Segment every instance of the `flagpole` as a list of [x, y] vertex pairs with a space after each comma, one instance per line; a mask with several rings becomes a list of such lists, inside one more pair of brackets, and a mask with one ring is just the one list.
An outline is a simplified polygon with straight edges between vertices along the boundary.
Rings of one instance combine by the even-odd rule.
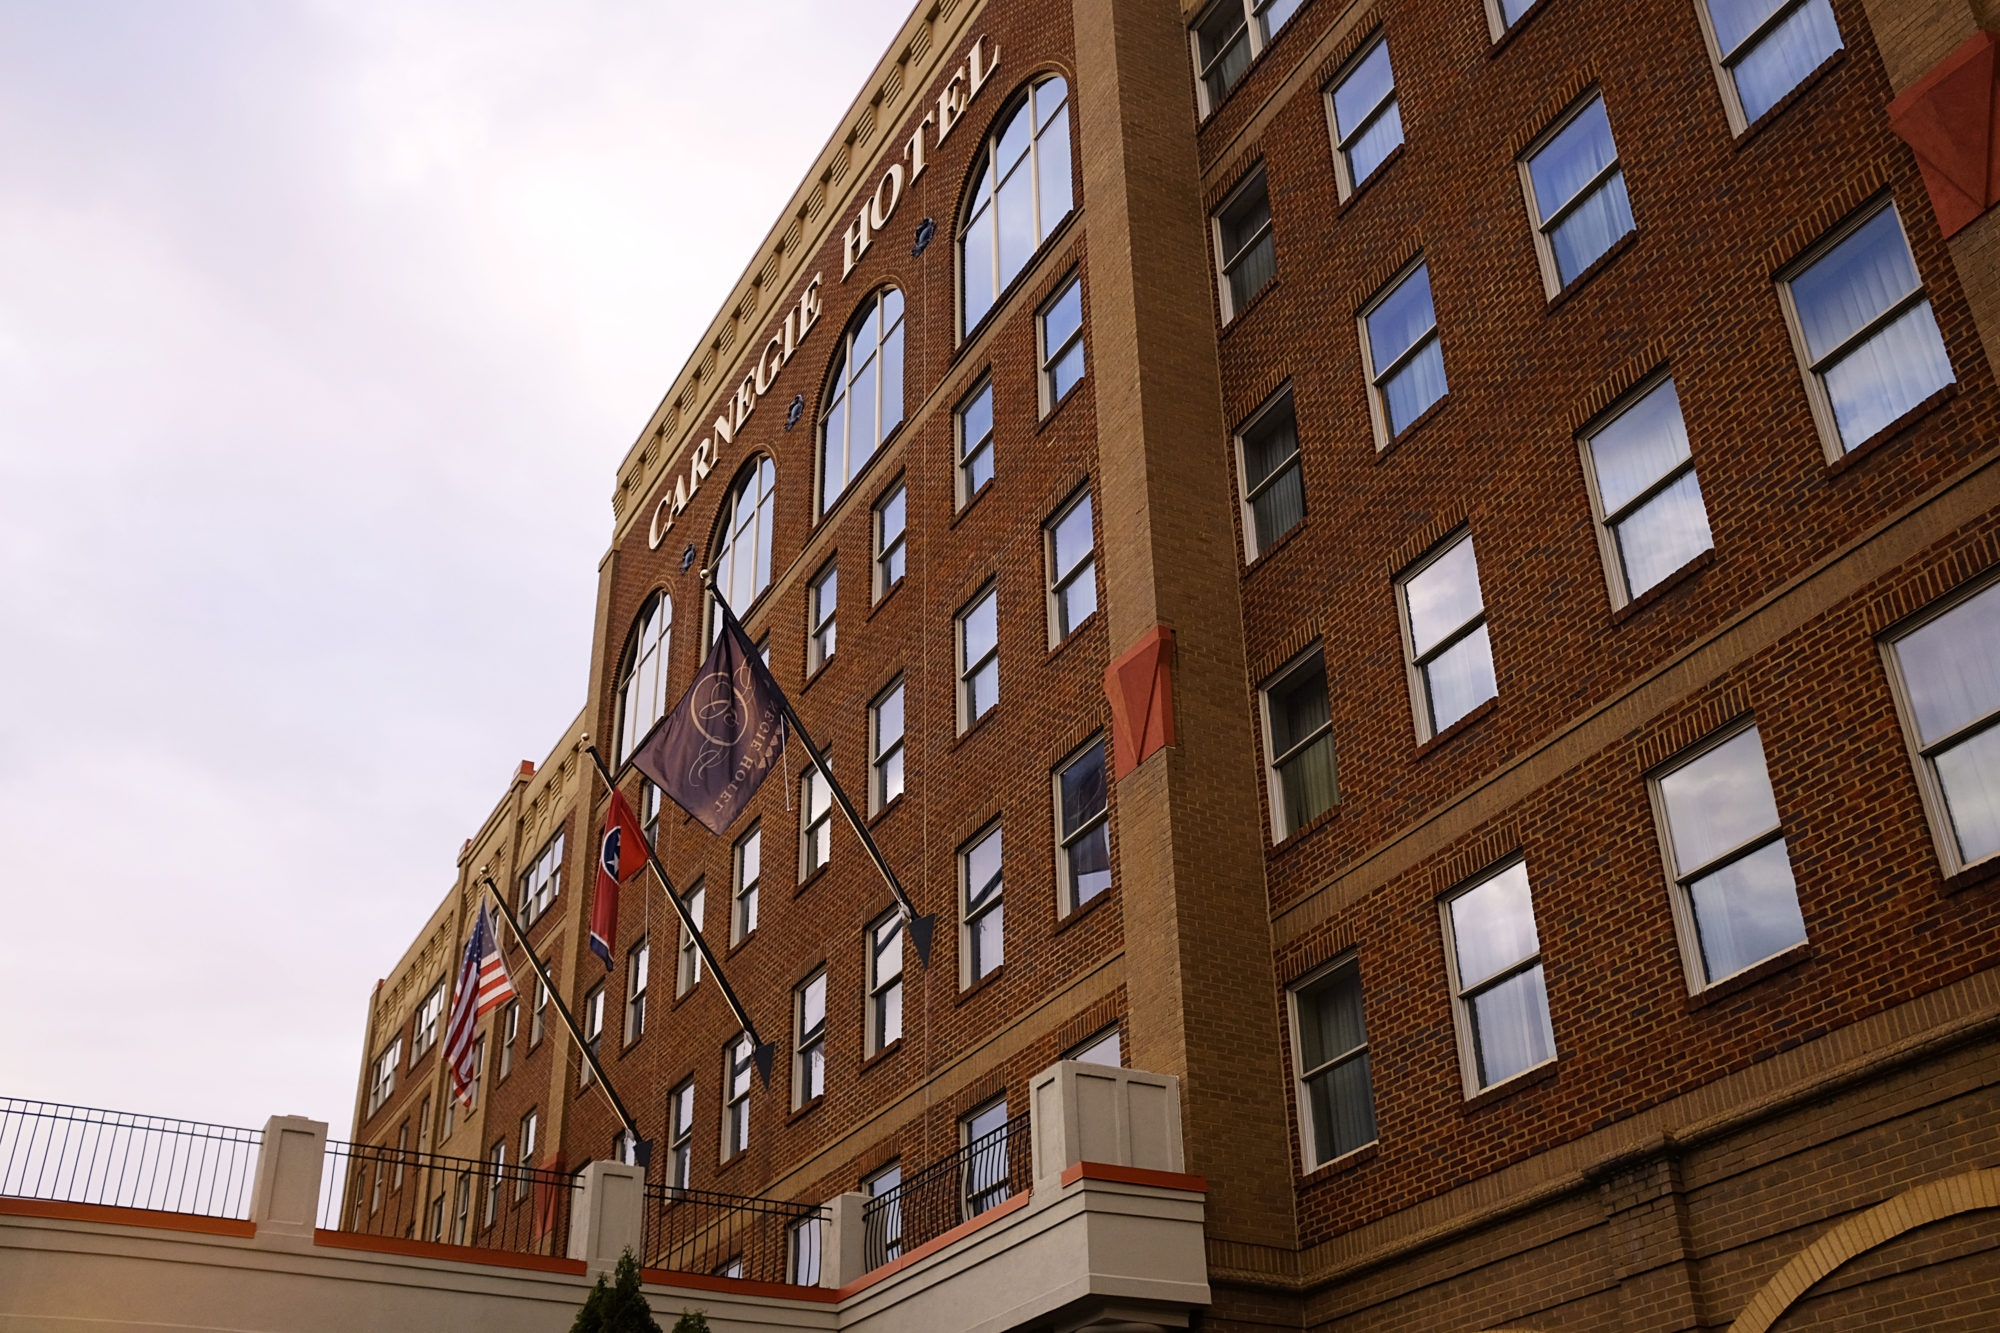
[[[744, 1006], [729, 984], [698, 924], [694, 921], [654, 849], [642, 836], [639, 840], [645, 849], [648, 862], [722, 993], [726, 1003], [753, 1044], [753, 1057], [763, 1082], [768, 1088], [774, 1047], [760, 1038]], [[584, 748], [592, 760], [608, 791], [616, 790], [612, 775], [599, 753], [586, 735]]]
[[[927, 968], [935, 925], [935, 914], [919, 915], [863, 820], [832, 773], [827, 762], [783, 690], [775, 690], [779, 706], [788, 724], [798, 736], [813, 764], [828, 784], [831, 794], [884, 880], [897, 906], [919, 955], [920, 964]], [[714, 581], [712, 570], [705, 567], [701, 572], [701, 580], [730, 626], [738, 633], [747, 649], [754, 653], [754, 647]]]
[[500, 914], [514, 932], [544, 988], [544, 992], [553, 1002], [595, 1078], [635, 1145], [634, 1155], [641, 1167], [646, 1166], [650, 1153], [650, 1141], [642, 1139], [632, 1118], [605, 1074], [604, 1070], [559, 993], [545, 965], [535, 952], [487, 870], [482, 866], [481, 878], [491, 894]]

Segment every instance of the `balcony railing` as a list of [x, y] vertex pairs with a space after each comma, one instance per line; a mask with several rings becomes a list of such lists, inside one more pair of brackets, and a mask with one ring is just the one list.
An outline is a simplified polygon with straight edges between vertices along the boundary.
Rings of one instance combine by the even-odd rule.
[[644, 1244], [646, 1267], [767, 1282], [816, 1285], [820, 1282], [822, 1220], [827, 1216], [827, 1207], [648, 1183], [645, 1191]]
[[1001, 1127], [965, 1144], [958, 1152], [903, 1180], [900, 1184], [869, 1200], [863, 1207], [864, 1269], [871, 1270], [894, 1260], [1029, 1188], [1031, 1157], [1029, 1138], [1030, 1115], [1023, 1113], [1005, 1122]]
[[320, 1193], [319, 1228], [352, 1234], [434, 1242], [510, 1253], [561, 1256], [566, 1255], [577, 1178], [568, 1172], [327, 1140]]
[[247, 1218], [262, 1131], [183, 1120], [12, 1098], [0, 1098], [0, 1195], [238, 1219]]

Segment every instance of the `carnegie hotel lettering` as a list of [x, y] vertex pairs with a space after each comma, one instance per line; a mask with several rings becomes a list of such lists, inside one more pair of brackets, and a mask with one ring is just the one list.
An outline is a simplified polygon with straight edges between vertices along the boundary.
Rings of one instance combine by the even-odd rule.
[[[822, 275], [815, 275], [732, 396], [724, 402], [710, 429], [690, 453], [687, 469], [657, 501], [649, 529], [649, 546], [656, 550], [719, 460], [719, 450], [731, 444], [784, 365], [788, 363], [820, 316]], [[872, 244], [873, 234], [888, 225], [908, 185], [926, 170], [926, 134], [932, 147], [944, 143], [997, 69], [1000, 51], [982, 36], [974, 39], [965, 57], [903, 148], [903, 161], [892, 163], [843, 235], [843, 283]]]

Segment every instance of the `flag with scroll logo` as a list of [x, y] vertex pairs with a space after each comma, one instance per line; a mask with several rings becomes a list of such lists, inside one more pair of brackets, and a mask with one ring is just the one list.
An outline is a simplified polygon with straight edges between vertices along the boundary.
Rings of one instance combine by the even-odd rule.
[[784, 751], [786, 727], [780, 689], [731, 611], [718, 604], [724, 627], [674, 712], [648, 736], [632, 756], [632, 763], [679, 805], [715, 834], [722, 834], [747, 804]]

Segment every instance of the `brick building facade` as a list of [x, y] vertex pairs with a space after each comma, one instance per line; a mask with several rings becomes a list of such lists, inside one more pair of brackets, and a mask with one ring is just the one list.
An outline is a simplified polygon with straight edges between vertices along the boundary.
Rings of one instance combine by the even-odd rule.
[[[436, 918], [371, 1001], [355, 1140], [570, 1166], [613, 1154], [619, 1125], [551, 1013], [485, 1019], [481, 1102], [442, 1131], [445, 1082], [419, 1036], [425, 999], [454, 963], [490, 869], [574, 1011], [602, 1015], [599, 1058], [654, 1145], [649, 1179], [813, 1203], [949, 1156], [998, 1101], [1018, 1115], [1035, 1072], [1114, 1033], [1123, 1063], [1180, 1078], [1188, 1170], [1205, 1175], [1211, 1328], [1983, 1328], [2000, 1318], [2000, 759], [1987, 758], [2000, 571], [2000, 246], [1995, 11], [1972, 0], [1461, 0], [925, 1], [911, 17], [618, 470], [584, 707], [539, 768], [526, 763], [466, 851]], [[931, 964], [882, 942], [892, 901], [797, 751], [722, 838], [666, 805], [657, 847], [778, 1062], [735, 1119], [734, 1020], [651, 876], [628, 885], [609, 973], [586, 948], [594, 840], [607, 800], [584, 743], [615, 763], [688, 684], [712, 625], [698, 573], [711, 564], [937, 936]], [[421, 1237], [450, 1239], [452, 1206], [423, 1201]], [[660, 802], [629, 769], [619, 783], [647, 819]]]

